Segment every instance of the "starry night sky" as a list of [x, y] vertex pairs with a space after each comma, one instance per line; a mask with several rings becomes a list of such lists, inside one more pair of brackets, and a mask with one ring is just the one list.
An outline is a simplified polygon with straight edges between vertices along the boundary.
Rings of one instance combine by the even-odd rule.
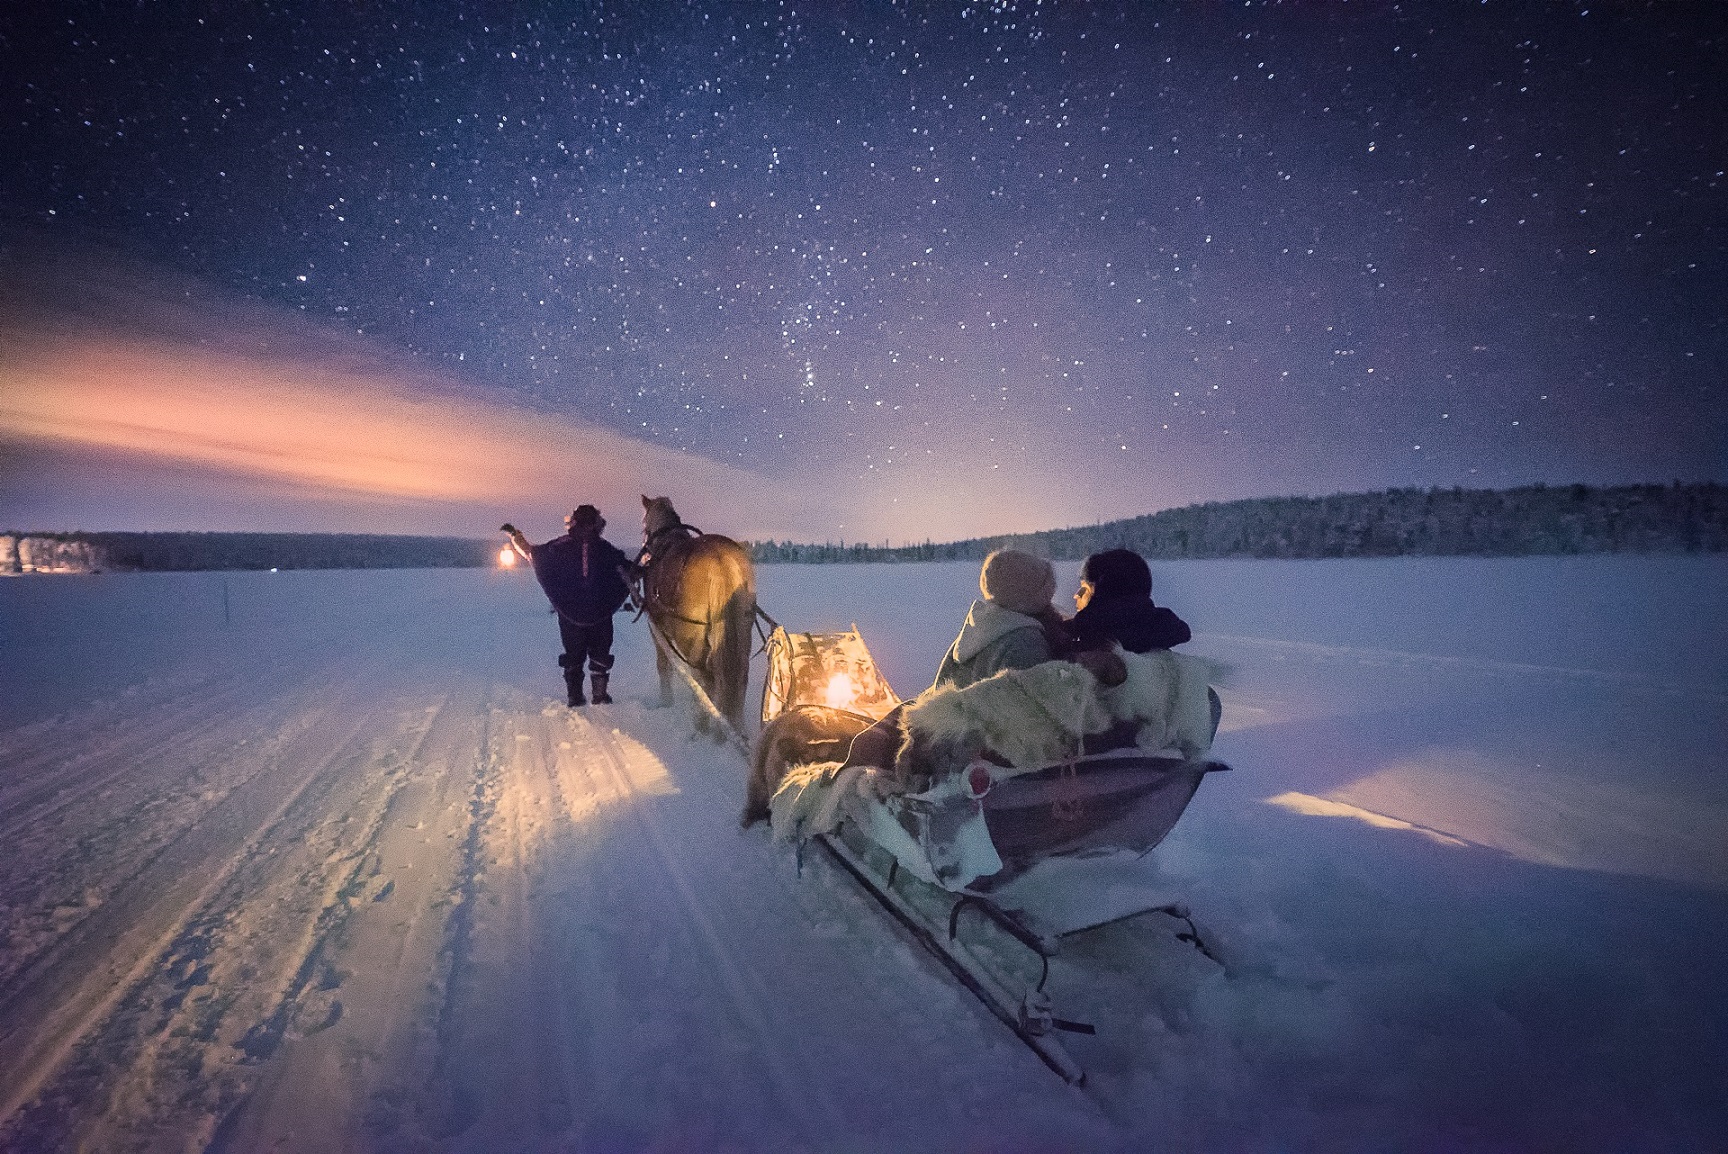
[[[653, 447], [744, 471], [792, 497], [786, 509], [678, 492], [609, 457], [610, 480], [685, 497], [735, 534], [914, 540], [1092, 522], [1198, 500], [1385, 487], [1728, 478], [1723, 366], [1728, 347], [1728, 4], [1545, 4], [611, 3], [349, 3], [16, 4], [0, 20], [0, 239], [71, 284], [91, 252], [275, 320], [410, 367], [416, 388], [636, 438]], [[90, 462], [88, 450], [0, 423], [15, 494]], [[40, 314], [17, 306], [43, 278], [13, 259], [8, 346], [15, 353]], [[84, 317], [79, 340], [127, 317]], [[399, 530], [457, 527], [426, 515]]]

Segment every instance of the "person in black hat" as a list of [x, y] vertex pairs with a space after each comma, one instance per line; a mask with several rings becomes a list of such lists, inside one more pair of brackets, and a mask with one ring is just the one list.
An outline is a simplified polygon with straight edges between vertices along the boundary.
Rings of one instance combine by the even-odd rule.
[[615, 658], [612, 652], [614, 633], [612, 616], [629, 601], [630, 560], [600, 535], [606, 523], [595, 506], [583, 503], [566, 518], [567, 534], [535, 546], [509, 522], [502, 526], [516, 552], [532, 564], [535, 575], [557, 615], [564, 652], [559, 658], [567, 688], [568, 705], [574, 707], [586, 704], [583, 692], [583, 664], [588, 664], [593, 704], [611, 704], [607, 686]]
[[1092, 554], [1082, 563], [1080, 588], [1074, 597], [1078, 613], [1065, 624], [1066, 631], [1080, 649], [1118, 643], [1127, 651], [1139, 653], [1168, 648], [1188, 642], [1192, 636], [1189, 626], [1171, 610], [1155, 605], [1151, 598], [1152, 578], [1148, 564], [1137, 552], [1123, 548]]

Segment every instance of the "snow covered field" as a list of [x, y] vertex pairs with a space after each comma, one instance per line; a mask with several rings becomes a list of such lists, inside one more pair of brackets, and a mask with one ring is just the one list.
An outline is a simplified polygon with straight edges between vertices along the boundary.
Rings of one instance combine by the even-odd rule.
[[[1728, 557], [1163, 563], [1156, 593], [1196, 628], [1191, 650], [1231, 664], [1215, 774], [1146, 868], [1189, 903], [1226, 965], [1206, 961], [1156, 917], [1101, 930], [1056, 958], [1050, 984], [1065, 1015], [1098, 1023], [1099, 1035], [1067, 1043], [1091, 1074], [1084, 1089], [1062, 1084], [842, 877], [813, 856], [801, 875], [762, 830], [738, 831], [744, 767], [731, 750], [691, 739], [687, 710], [657, 711], [644, 631], [621, 623], [615, 706], [573, 713], [560, 705], [555, 628], [527, 575], [477, 570], [25, 577], [0, 584], [0, 1148], [221, 1150], [1721, 1149], [1728, 1124]], [[790, 628], [860, 627], [896, 689], [908, 695], [925, 685], [975, 589], [975, 565], [763, 568], [761, 603]]]

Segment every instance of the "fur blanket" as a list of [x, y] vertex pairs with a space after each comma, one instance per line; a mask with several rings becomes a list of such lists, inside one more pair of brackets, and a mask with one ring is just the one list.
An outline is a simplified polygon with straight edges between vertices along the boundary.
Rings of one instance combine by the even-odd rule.
[[1019, 770], [1032, 770], [1077, 753], [1085, 736], [1101, 733], [1122, 722], [1137, 723], [1136, 746], [1150, 753], [1174, 748], [1187, 757], [1196, 757], [1210, 748], [1211, 726], [1208, 683], [1216, 668], [1209, 661], [1166, 650], [1143, 654], [1119, 651], [1129, 675], [1118, 687], [1103, 687], [1087, 669], [1069, 662], [1051, 661], [1023, 670], [1008, 670], [963, 688], [945, 686], [926, 692], [905, 708], [903, 741], [896, 759], [896, 776], [907, 781], [942, 777], [961, 768], [985, 750]]
[[846, 759], [853, 738], [869, 725], [869, 719], [854, 713], [820, 706], [802, 705], [789, 710], [765, 725], [755, 743], [741, 824], [747, 828], [757, 821], [771, 818], [771, 800], [789, 769], [795, 765]]
[[1007, 670], [963, 688], [946, 686], [931, 690], [905, 706], [903, 739], [893, 767], [846, 766], [836, 760], [788, 766], [774, 791], [770, 805], [774, 840], [792, 843], [836, 828], [853, 799], [875, 800], [894, 793], [922, 792], [936, 780], [961, 771], [984, 750], [1010, 763], [998, 776], [1034, 770], [1078, 752], [1082, 738], [1126, 722], [1137, 723], [1136, 746], [1150, 753], [1173, 749], [1192, 759], [1208, 750], [1212, 731], [1208, 684], [1221, 670], [1204, 659], [1165, 650], [1147, 654], [1121, 653], [1129, 674], [1121, 685], [1104, 688], [1085, 667], [1057, 660], [1023, 670]]
[[845, 815], [845, 805], [852, 796], [873, 799], [879, 795], [874, 787], [877, 771], [864, 766], [843, 766], [841, 762], [831, 761], [794, 766], [787, 770], [772, 797], [770, 822], [774, 842], [800, 842], [817, 834], [833, 832]]
[[1212, 716], [1209, 695], [1210, 683], [1222, 679], [1223, 668], [1205, 659], [1164, 649], [1142, 654], [1121, 652], [1130, 674], [1121, 686], [1099, 689], [1100, 700], [1115, 720], [1140, 722], [1135, 744], [1147, 753], [1176, 748], [1187, 758], [1197, 758], [1209, 750], [1212, 738]]

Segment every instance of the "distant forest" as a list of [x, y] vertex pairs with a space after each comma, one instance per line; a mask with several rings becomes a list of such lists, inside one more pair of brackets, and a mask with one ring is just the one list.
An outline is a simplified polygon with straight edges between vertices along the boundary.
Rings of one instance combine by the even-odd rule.
[[460, 538], [370, 535], [191, 532], [0, 533], [0, 573], [55, 572], [246, 570], [481, 567], [495, 563], [499, 546], [496, 542]]
[[998, 548], [1017, 547], [1056, 560], [1076, 560], [1101, 550], [1125, 546], [1153, 559], [1382, 557], [1408, 555], [1510, 556], [1628, 552], [1716, 552], [1728, 548], [1728, 487], [1712, 483], [1668, 485], [1526, 487], [1507, 490], [1401, 489], [1324, 497], [1259, 498], [1196, 505], [1090, 526], [904, 547], [845, 544], [755, 543], [755, 560], [766, 563], [906, 562], [979, 559]]
[[[1085, 527], [898, 547], [853, 544], [750, 543], [758, 563], [908, 562], [981, 559], [994, 549], [1014, 546], [1058, 560], [1075, 560], [1102, 549], [1128, 547], [1152, 559], [1217, 558], [1327, 558], [1417, 555], [1507, 556], [1633, 552], [1716, 552], [1728, 549], [1728, 485], [1675, 483], [1610, 487], [1537, 485], [1509, 490], [1403, 489], [1315, 498], [1260, 498], [1192, 506]], [[232, 533], [9, 533], [0, 533], [0, 573], [54, 572], [483, 567], [495, 565], [500, 542], [462, 538], [365, 535]]]

